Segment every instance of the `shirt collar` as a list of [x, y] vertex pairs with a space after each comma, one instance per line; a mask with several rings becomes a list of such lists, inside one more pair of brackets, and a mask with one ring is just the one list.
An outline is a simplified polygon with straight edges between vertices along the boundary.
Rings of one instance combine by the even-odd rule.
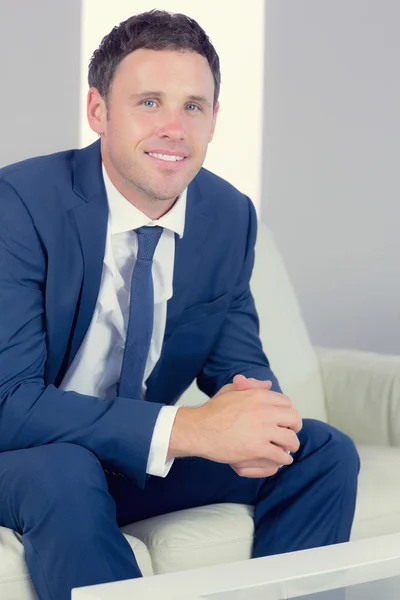
[[147, 216], [133, 205], [119, 192], [110, 179], [103, 164], [102, 169], [109, 209], [109, 225], [111, 234], [115, 234], [133, 230], [146, 225], [157, 225], [170, 230], [177, 234], [182, 238], [184, 233], [187, 195], [187, 187], [181, 194], [175, 203], [169, 211], [159, 219], [153, 221]]

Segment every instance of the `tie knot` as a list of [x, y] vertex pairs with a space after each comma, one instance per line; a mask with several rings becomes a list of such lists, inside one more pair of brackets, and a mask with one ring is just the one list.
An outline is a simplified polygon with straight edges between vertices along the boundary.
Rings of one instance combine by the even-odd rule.
[[163, 228], [159, 226], [144, 226], [135, 230], [138, 236], [138, 249], [137, 258], [142, 260], [151, 261], [153, 260], [154, 253], [158, 243], [163, 231]]

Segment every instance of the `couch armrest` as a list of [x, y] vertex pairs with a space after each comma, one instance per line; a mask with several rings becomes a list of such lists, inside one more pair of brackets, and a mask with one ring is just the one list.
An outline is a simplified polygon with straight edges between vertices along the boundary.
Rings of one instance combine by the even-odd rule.
[[346, 433], [357, 443], [373, 445], [400, 446], [400, 356], [381, 355], [372, 353], [349, 350], [336, 350], [321, 348], [316, 348], [317, 355], [319, 360], [325, 393], [326, 405], [329, 423]]

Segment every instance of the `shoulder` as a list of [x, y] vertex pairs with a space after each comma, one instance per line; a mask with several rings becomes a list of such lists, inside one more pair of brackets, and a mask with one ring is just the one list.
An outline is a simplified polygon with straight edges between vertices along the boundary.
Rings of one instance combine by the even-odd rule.
[[198, 191], [202, 201], [207, 208], [207, 212], [211, 215], [217, 224], [228, 223], [233, 226], [236, 230], [242, 230], [246, 232], [253, 222], [255, 218], [255, 210], [251, 199], [226, 180], [206, 169], [202, 168], [196, 177], [193, 182]]
[[69, 150], [62, 152], [33, 158], [9, 165], [0, 170], [0, 220], [7, 221], [14, 229], [18, 228], [21, 236], [34, 229], [43, 241], [48, 238], [60, 239], [59, 234], [65, 227], [65, 221], [68, 217], [68, 200], [73, 194], [72, 189], [72, 164], [77, 151]]
[[64, 219], [68, 208], [68, 200], [73, 194], [73, 164], [77, 151], [73, 149], [48, 155], [36, 157], [12, 164], [0, 169], [0, 213], [9, 210], [15, 211], [26, 210], [35, 224], [39, 229], [48, 228], [50, 224]]
[[0, 169], [0, 182], [7, 183], [16, 189], [27, 186], [25, 185], [36, 186], [43, 186], [47, 182], [52, 180], [55, 176], [59, 177], [71, 172], [71, 163], [76, 153], [76, 150], [66, 150], [68, 151], [59, 152], [47, 155], [35, 157], [11, 164]]
[[238, 204], [247, 203], [248, 198], [234, 186], [226, 180], [212, 172], [204, 168], [202, 168], [195, 179], [202, 190], [213, 197], [217, 197], [221, 203], [229, 202], [233, 201]]

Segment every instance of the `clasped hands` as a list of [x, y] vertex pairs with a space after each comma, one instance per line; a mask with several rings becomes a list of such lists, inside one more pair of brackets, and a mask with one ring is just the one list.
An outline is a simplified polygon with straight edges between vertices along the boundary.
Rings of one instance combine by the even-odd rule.
[[[236, 375], [232, 383], [223, 387], [214, 398], [218, 398], [230, 392], [245, 392], [249, 390], [262, 390], [269, 393], [262, 394], [258, 392], [260, 420], [262, 420], [265, 428], [263, 439], [257, 439], [259, 433], [253, 425], [253, 431], [248, 431], [248, 436], [253, 437], [254, 445], [254, 456], [260, 457], [235, 462], [229, 464], [240, 476], [254, 478], [268, 477], [276, 473], [282, 465], [290, 465], [293, 461], [293, 457], [289, 454], [297, 451], [299, 447], [299, 441], [297, 435], [303, 425], [299, 414], [288, 397], [282, 394], [271, 391], [272, 382], [268, 381], [261, 381], [241, 375]], [[243, 394], [243, 401], [248, 400], [248, 392]], [[259, 443], [264, 447], [258, 451]], [[247, 426], [244, 421], [242, 428]], [[250, 420], [247, 425], [252, 425]]]

